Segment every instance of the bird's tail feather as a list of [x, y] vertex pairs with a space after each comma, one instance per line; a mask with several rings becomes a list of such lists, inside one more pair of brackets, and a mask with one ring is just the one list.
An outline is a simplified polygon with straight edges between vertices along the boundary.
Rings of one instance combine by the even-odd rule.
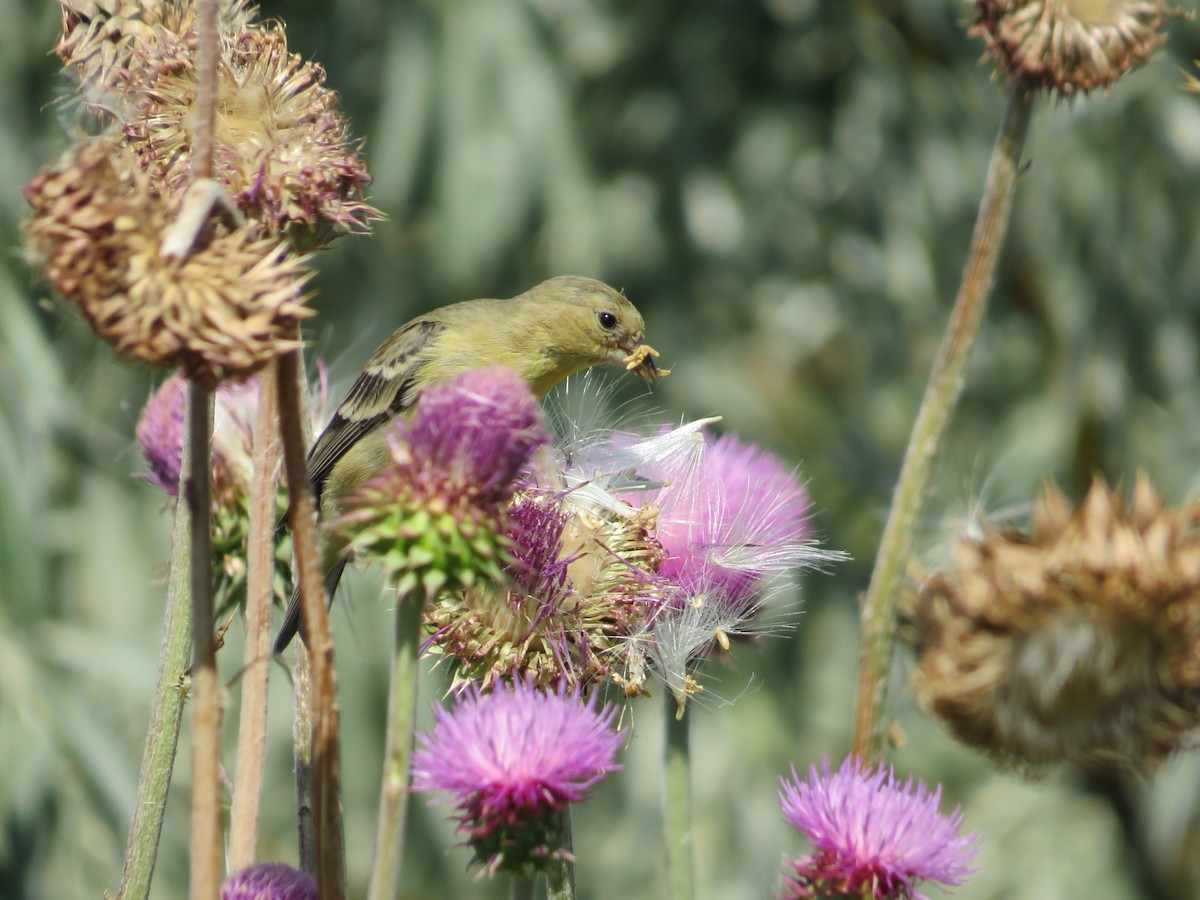
[[[277, 655], [281, 653], [288, 647], [300, 628], [301, 614], [299, 591], [298, 585], [293, 591], [285, 615], [284, 621], [276, 638], [272, 652]], [[332, 602], [348, 559], [343, 558], [338, 560], [330, 570], [325, 574], [324, 586], [328, 605], [332, 606]]]

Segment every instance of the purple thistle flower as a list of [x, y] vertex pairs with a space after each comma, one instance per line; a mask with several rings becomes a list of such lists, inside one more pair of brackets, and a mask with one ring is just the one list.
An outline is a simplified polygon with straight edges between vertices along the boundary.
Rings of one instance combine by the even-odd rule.
[[791, 780], [781, 780], [780, 799], [785, 818], [812, 841], [816, 854], [789, 862], [793, 874], [786, 877], [783, 898], [790, 900], [848, 896], [886, 900], [924, 899], [914, 886], [921, 879], [955, 886], [976, 870], [968, 866], [978, 851], [978, 832], [960, 836], [961, 808], [946, 817], [938, 811], [942, 788], [929, 791], [924, 782], [911, 778], [901, 785], [890, 767], [880, 765], [867, 770], [856, 757], [848, 757], [835, 774], [830, 772], [828, 758], [822, 760], [821, 772], [811, 765], [807, 779], [801, 781], [793, 766]]
[[318, 884], [312, 875], [299, 871], [284, 863], [272, 862], [252, 865], [228, 877], [222, 885], [221, 900], [315, 900], [318, 896]]
[[186, 381], [182, 376], [176, 375], [167, 379], [146, 403], [136, 427], [136, 435], [149, 470], [145, 478], [174, 496], [178, 493], [185, 424], [185, 395]]
[[809, 534], [807, 493], [792, 471], [775, 456], [730, 434], [715, 439], [705, 434], [706, 449], [697, 467], [659, 495], [662, 506], [656, 533], [667, 554], [658, 574], [676, 583], [703, 584], [736, 605], [750, 602], [768, 577], [788, 570], [805, 561]]
[[[215, 491], [220, 494], [222, 488], [248, 488], [251, 464], [252, 432], [257, 410], [258, 380], [254, 377], [241, 382], [222, 382], [216, 393], [212, 454]], [[149, 469], [146, 478], [173, 496], [177, 495], [185, 430], [186, 380], [182, 375], [173, 375], [165, 381], [147, 402], [136, 426], [136, 434]]]
[[344, 512], [326, 525], [345, 534], [359, 553], [381, 560], [402, 594], [421, 587], [429, 600], [446, 589], [504, 580], [501, 565], [505, 545], [503, 505], [518, 487], [518, 476], [529, 468], [535, 452], [550, 440], [539, 404], [521, 378], [505, 367], [466, 372], [445, 385], [424, 391], [410, 420], [397, 421], [389, 442], [392, 463], [357, 489], [344, 503]]
[[560, 559], [563, 548], [563, 533], [568, 517], [559, 505], [538, 500], [531, 496], [519, 498], [508, 508], [506, 534], [510, 542], [509, 553], [512, 562], [504, 567], [517, 592], [537, 599], [542, 607], [556, 607], [563, 596], [570, 590], [568, 579], [568, 560]]
[[534, 869], [561, 850], [554, 840], [556, 813], [586, 797], [588, 790], [606, 774], [621, 767], [614, 760], [624, 735], [612, 730], [617, 710], [613, 705], [597, 710], [595, 702], [582, 702], [578, 690], [541, 691], [527, 680], [497, 686], [491, 694], [482, 694], [476, 686], [468, 687], [450, 712], [435, 706], [435, 724], [430, 733], [421, 735], [412, 765], [414, 792], [445, 791], [452, 796], [460, 817], [460, 830], [468, 834], [478, 860], [490, 871]]
[[506, 500], [515, 488], [517, 477], [528, 467], [534, 452], [550, 440], [542, 411], [534, 395], [516, 373], [503, 366], [463, 373], [444, 386], [424, 391], [411, 421], [397, 423], [398, 440], [392, 443], [393, 458], [400, 467], [408, 470], [419, 493], [429, 496], [453, 490], [476, 503], [493, 504]]

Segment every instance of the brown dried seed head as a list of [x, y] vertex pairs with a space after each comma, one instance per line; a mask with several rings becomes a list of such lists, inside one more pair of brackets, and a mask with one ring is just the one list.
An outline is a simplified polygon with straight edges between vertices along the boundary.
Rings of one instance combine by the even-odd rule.
[[34, 212], [25, 225], [26, 243], [40, 267], [62, 296], [77, 306], [99, 336], [119, 351], [160, 366], [182, 366], [191, 376], [212, 381], [248, 374], [279, 352], [294, 347], [293, 329], [309, 312], [300, 293], [306, 279], [302, 260], [287, 254], [280, 244], [256, 238], [245, 229], [219, 234], [185, 260], [166, 259], [160, 252], [161, 240], [172, 218], [167, 205], [155, 192], [131, 155], [110, 139], [84, 143], [55, 164], [40, 171], [24, 190]]
[[[363, 200], [363, 189], [370, 180], [356, 144], [348, 139], [345, 123], [336, 108], [336, 94], [325, 87], [322, 67], [288, 51], [284, 29], [273, 24], [247, 26], [231, 38], [223, 51], [219, 71], [218, 100], [214, 139], [214, 176], [222, 181], [236, 204], [264, 233], [285, 236], [307, 249], [325, 242], [342, 232], [358, 230], [379, 214]], [[193, 106], [195, 94], [194, 36], [160, 40], [154, 63], [129, 85], [130, 93], [139, 96], [138, 110], [124, 131], [146, 166], [172, 192], [179, 192], [188, 183], [193, 136]]]
[[984, 38], [987, 55], [995, 60], [999, 69], [1013, 77], [1023, 79], [1031, 88], [1046, 88], [1063, 97], [1113, 85], [1123, 74], [1143, 64], [1164, 39], [1162, 32], [1167, 17], [1177, 14], [1164, 0], [974, 0], [974, 21], [970, 33]]
[[902, 636], [917, 648], [915, 683], [920, 704], [943, 720], [958, 739], [1012, 765], [1033, 766], [1062, 761], [1104, 761], [1140, 769], [1149, 769], [1188, 741], [1200, 721], [1200, 503], [1167, 510], [1149, 481], [1140, 476], [1128, 505], [1105, 483], [1097, 480], [1080, 506], [1072, 510], [1060, 491], [1048, 485], [1037, 500], [1028, 533], [993, 531], [958, 540], [950, 567], [926, 577], [922, 586], [905, 597]]
[[[68, 68], [76, 72], [81, 81], [93, 87], [109, 91], [116, 90], [130, 73], [142, 67], [162, 40], [185, 35], [194, 30], [196, 19], [195, 3], [190, 0], [59, 0], [62, 13], [60, 37], [54, 51]], [[221, 18], [223, 32], [240, 30], [248, 21], [249, 15], [244, 0], [222, 3]]]

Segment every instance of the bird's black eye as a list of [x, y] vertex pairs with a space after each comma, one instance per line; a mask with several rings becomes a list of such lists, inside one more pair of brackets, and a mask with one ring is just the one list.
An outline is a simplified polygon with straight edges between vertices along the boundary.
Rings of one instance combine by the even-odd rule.
[[618, 323], [618, 318], [616, 314], [610, 311], [603, 311], [598, 314], [599, 324], [606, 330], [610, 330], [616, 327]]

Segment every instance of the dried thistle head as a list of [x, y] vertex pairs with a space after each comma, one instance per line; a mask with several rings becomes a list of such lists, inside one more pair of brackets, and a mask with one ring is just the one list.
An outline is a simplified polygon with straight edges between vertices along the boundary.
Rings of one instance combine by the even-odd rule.
[[1014, 78], [1021, 78], [1032, 88], [1046, 88], [1064, 98], [1113, 85], [1123, 74], [1143, 64], [1164, 39], [1163, 28], [1168, 17], [1177, 14], [1164, 0], [974, 0], [974, 22], [969, 32], [985, 39], [986, 55], [994, 59], [999, 69]]
[[[214, 139], [214, 177], [222, 182], [240, 211], [264, 233], [288, 237], [300, 249], [310, 249], [343, 232], [360, 230], [379, 214], [361, 198], [369, 177], [357, 145], [348, 138], [346, 126], [336, 107], [337, 95], [324, 86], [325, 74], [320, 66], [288, 51], [285, 31], [275, 24], [246, 25], [223, 44], [218, 73], [218, 92]], [[148, 171], [173, 194], [188, 184], [194, 135], [193, 109], [196, 96], [195, 33], [159, 41], [151, 61], [132, 78], [128, 89], [137, 99], [137, 110], [123, 129]]]
[[917, 648], [916, 693], [922, 706], [943, 720], [958, 739], [1011, 764], [1031, 766], [1062, 761], [1100, 762], [1147, 770], [1187, 742], [1200, 719], [1200, 502], [1168, 510], [1146, 478], [1139, 477], [1128, 506], [1106, 483], [1097, 480], [1080, 506], [1073, 510], [1059, 490], [1047, 485], [1038, 498], [1028, 533], [990, 529], [958, 539], [950, 566], [925, 578], [922, 586], [905, 598], [902, 636]]
[[[53, 50], [67, 68], [74, 72], [82, 84], [101, 92], [115, 92], [150, 61], [163, 43], [183, 37], [194, 31], [196, 23], [196, 7], [193, 0], [59, 0], [62, 16], [59, 39]], [[222, 34], [236, 33], [246, 26], [251, 16], [245, 0], [228, 0], [220, 5], [220, 27]]]
[[[344, 232], [360, 230], [379, 213], [362, 199], [370, 179], [356, 144], [350, 140], [333, 91], [324, 86], [324, 69], [288, 51], [284, 29], [279, 23], [254, 23], [244, 0], [232, 0], [222, 5], [217, 111], [214, 139], [214, 174], [260, 235], [287, 236], [298, 250], [309, 250]], [[90, 106], [106, 121], [118, 124], [165, 196], [179, 195], [189, 182], [195, 117], [197, 32], [194, 0], [60, 0], [63, 10], [62, 34], [55, 49], [67, 68], [77, 74]]]
[[174, 213], [129, 152], [111, 138], [83, 142], [58, 161], [40, 171], [25, 187], [24, 195], [34, 211], [24, 226], [26, 243], [37, 264], [64, 298], [76, 305], [96, 333], [122, 353], [163, 367], [181, 366], [192, 377], [212, 382], [248, 374], [274, 356], [297, 345], [292, 335], [298, 321], [312, 313], [303, 303], [303, 259], [287, 254], [279, 243], [255, 237], [247, 228], [221, 232], [185, 260], [164, 257], [159, 248]]

